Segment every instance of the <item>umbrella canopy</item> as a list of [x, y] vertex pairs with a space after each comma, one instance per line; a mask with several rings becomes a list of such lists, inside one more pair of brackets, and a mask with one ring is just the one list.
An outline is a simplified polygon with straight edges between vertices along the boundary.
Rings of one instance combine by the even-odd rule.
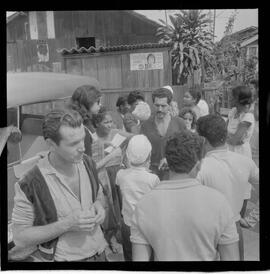
[[94, 78], [86, 76], [73, 75], [69, 74], [62, 73], [42, 72], [26, 72], [22, 73], [7, 73], [7, 108], [14, 107], [21, 105], [29, 104], [53, 100], [64, 98], [72, 95], [76, 88], [83, 85], [91, 85], [96, 87], [100, 90], [100, 85], [98, 81]]

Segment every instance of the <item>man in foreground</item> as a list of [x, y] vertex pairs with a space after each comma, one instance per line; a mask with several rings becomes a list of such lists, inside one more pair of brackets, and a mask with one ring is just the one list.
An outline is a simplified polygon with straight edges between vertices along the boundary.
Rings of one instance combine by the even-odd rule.
[[197, 178], [202, 184], [215, 189], [223, 194], [229, 202], [234, 214], [234, 220], [236, 223], [239, 235], [240, 255], [240, 259], [244, 260], [243, 236], [239, 221], [241, 217], [240, 214], [244, 201], [248, 183], [257, 184], [259, 183], [259, 170], [254, 161], [248, 157], [235, 152], [229, 151], [226, 142], [227, 132], [226, 123], [220, 115], [211, 114], [200, 118], [197, 122], [197, 130], [199, 134], [205, 138], [205, 142], [204, 147], [206, 154], [201, 166], [201, 168]]
[[149, 261], [152, 247], [154, 255], [156, 261], [215, 261], [219, 256], [221, 260], [239, 260], [238, 236], [235, 223], [233, 217], [233, 213], [226, 199], [222, 194], [215, 190], [205, 186], [195, 179], [200, 166], [202, 141], [198, 135], [197, 135], [186, 130], [176, 134], [168, 140], [165, 151], [166, 156], [169, 168], [169, 180], [161, 182], [157, 187], [143, 197], [138, 203], [133, 216], [133, 220], [131, 228], [131, 239], [132, 245], [133, 261]]
[[104, 250], [107, 245], [100, 227], [105, 217], [105, 212], [101, 202], [103, 198], [102, 190], [99, 184], [96, 169], [93, 161], [84, 154], [84, 145], [85, 131], [80, 114], [72, 110], [54, 110], [45, 116], [43, 124], [43, 135], [50, 147], [48, 154], [42, 159], [15, 185], [14, 209], [12, 213], [14, 249], [26, 250], [32, 261], [105, 261], [105, 255]]

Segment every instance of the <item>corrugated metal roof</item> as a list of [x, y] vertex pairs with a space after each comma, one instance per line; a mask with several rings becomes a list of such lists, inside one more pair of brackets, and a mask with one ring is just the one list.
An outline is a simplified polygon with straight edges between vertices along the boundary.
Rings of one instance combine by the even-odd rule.
[[244, 40], [241, 44], [241, 47], [244, 47], [250, 44], [251, 43], [252, 43], [257, 40], [258, 40], [258, 34], [257, 34], [253, 36], [248, 38], [249, 39]]
[[77, 48], [74, 47], [70, 49], [69, 50], [65, 48], [58, 50], [58, 53], [60, 53], [63, 55], [85, 54], [90, 54], [108, 52], [118, 51], [133, 50], [137, 49], [158, 48], [170, 47], [171, 43], [143, 43], [143, 44], [123, 45], [111, 46], [105, 47], [101, 46], [97, 48], [96, 48], [92, 46], [90, 48], [86, 49], [85, 47]]
[[7, 25], [9, 23], [19, 16], [23, 15], [24, 16], [28, 15], [25, 13], [27, 12], [19, 11], [17, 12], [16, 12], [6, 18]]

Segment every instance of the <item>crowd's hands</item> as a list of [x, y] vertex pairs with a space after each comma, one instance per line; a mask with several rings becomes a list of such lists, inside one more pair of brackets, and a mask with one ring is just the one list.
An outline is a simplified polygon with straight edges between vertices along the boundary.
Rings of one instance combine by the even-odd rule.
[[111, 240], [110, 238], [110, 243], [111, 249], [113, 253], [122, 253], [123, 251], [122, 245], [119, 243], [118, 242], [115, 236], [112, 236]]
[[78, 210], [80, 209], [72, 211], [68, 216], [66, 216], [65, 220], [67, 223], [68, 227], [68, 231], [88, 231], [92, 232], [94, 229], [96, 225], [95, 220], [95, 215], [93, 211], [89, 210]]
[[162, 171], [167, 170], [168, 170], [168, 164], [166, 158], [162, 158], [164, 159], [161, 159], [158, 169]]
[[66, 215], [65, 221], [67, 225], [67, 230], [70, 231], [85, 231], [94, 232], [97, 226], [98, 226], [104, 222], [105, 216], [105, 211], [103, 207], [99, 201], [96, 201], [89, 210], [80, 210], [80, 209], [72, 211], [67, 217]]
[[12, 143], [16, 144], [20, 142], [21, 142], [22, 138], [22, 134], [20, 130], [16, 127], [12, 125], [10, 127], [9, 125], [7, 129], [8, 133], [9, 137], [8, 136], [8, 141], [12, 142]]

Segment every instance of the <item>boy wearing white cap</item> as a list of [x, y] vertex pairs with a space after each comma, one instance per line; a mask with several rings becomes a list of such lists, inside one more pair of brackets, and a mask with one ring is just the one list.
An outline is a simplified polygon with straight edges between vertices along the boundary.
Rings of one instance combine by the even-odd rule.
[[126, 150], [127, 161], [128, 163], [128, 168], [119, 170], [116, 177], [116, 183], [120, 188], [122, 196], [122, 213], [127, 232], [128, 233], [124, 233], [127, 237], [123, 241], [123, 245], [125, 260], [132, 260], [131, 249], [131, 245], [129, 237], [130, 233], [131, 220], [137, 203], [144, 195], [152, 190], [160, 181], [157, 175], [150, 172], [149, 168], [150, 164], [151, 152], [152, 148], [151, 144], [148, 139], [145, 135], [134, 135], [130, 140]]

